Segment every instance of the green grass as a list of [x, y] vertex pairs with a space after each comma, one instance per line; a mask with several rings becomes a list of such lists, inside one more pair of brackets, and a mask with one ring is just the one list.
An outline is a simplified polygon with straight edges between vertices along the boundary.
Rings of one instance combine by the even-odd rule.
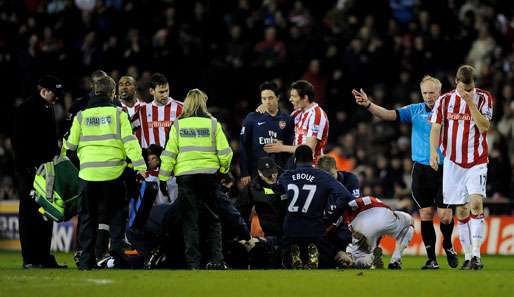
[[[74, 268], [62, 270], [22, 270], [20, 253], [0, 252], [0, 296], [12, 297], [19, 296], [41, 297], [50, 296], [107, 296], [111, 297], [137, 296], [141, 297], [160, 296], [190, 296], [207, 297], [222, 296], [261, 297], [292, 296], [296, 297], [343, 296], [410, 296], [414, 297], [425, 296], [512, 296], [514, 292], [514, 257], [484, 257], [485, 270], [481, 271], [461, 271], [448, 268], [445, 258], [438, 259], [442, 269], [438, 271], [422, 271], [418, 268], [424, 264], [424, 257], [405, 257], [403, 271], [376, 270], [372, 271], [361, 270], [291, 271], [282, 270], [252, 271], [235, 270], [229, 271], [204, 271], [162, 270], [158, 271], [126, 270], [79, 271]], [[57, 254], [58, 262], [74, 263], [71, 254]]]

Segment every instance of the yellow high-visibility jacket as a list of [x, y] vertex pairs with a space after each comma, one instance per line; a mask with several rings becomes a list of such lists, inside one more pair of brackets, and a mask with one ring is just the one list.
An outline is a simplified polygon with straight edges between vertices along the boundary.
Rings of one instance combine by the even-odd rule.
[[75, 116], [70, 132], [69, 136], [65, 143], [67, 150], [77, 150], [77, 154], [80, 161], [80, 166], [79, 177], [84, 180], [89, 181], [107, 181], [115, 179], [120, 176], [127, 165], [126, 160], [127, 156], [132, 161], [135, 170], [146, 170], [146, 164], [142, 157], [142, 151], [137, 139], [132, 133], [132, 129], [127, 114], [117, 107], [109, 103], [108, 98], [96, 97], [92, 97], [87, 109], [80, 112]]
[[204, 173], [209, 174], [215, 173], [219, 170], [222, 173], [228, 173], [233, 154], [222, 128], [215, 118], [205, 117], [188, 117], [179, 119], [176, 121], [170, 130], [168, 140], [165, 149], [161, 155], [161, 165], [159, 175], [159, 179], [163, 181], [167, 181], [173, 173], [176, 176]]

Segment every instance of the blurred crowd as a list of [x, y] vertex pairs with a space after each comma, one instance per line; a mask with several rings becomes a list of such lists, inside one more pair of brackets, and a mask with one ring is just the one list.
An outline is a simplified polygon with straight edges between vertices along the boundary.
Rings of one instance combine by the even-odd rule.
[[[258, 85], [265, 80], [273, 80], [283, 87], [298, 79], [306, 79], [315, 85], [317, 101], [328, 113], [330, 121], [329, 153], [337, 158], [339, 168], [352, 171], [360, 177], [362, 193], [398, 199], [403, 207], [410, 208], [410, 127], [376, 120], [364, 109], [357, 106], [351, 95], [351, 88], [362, 88], [380, 105], [392, 108], [420, 101], [419, 82], [426, 73], [443, 81], [443, 93], [454, 88], [454, 74], [460, 64], [468, 63], [476, 67], [480, 74], [478, 86], [489, 91], [495, 96], [493, 126], [489, 133], [490, 159], [488, 179], [488, 195], [496, 200], [512, 199], [514, 158], [514, 1], [439, 0], [426, 1], [408, 0], [331, 0], [324, 1], [242, 0], [219, 1], [171, 0], [156, 1], [144, 0], [26, 0], [21, 1], [0, 1], [0, 70], [4, 108], [0, 112], [0, 199], [14, 199], [12, 152], [9, 139], [12, 108], [32, 92], [39, 75], [50, 73], [64, 80], [67, 96], [56, 106], [57, 120], [62, 123], [73, 100], [87, 93], [87, 76], [96, 69], [103, 69], [115, 79], [126, 73], [137, 78], [139, 98], [146, 101], [149, 78], [153, 72], [162, 72], [169, 78], [172, 98], [182, 100], [187, 90], [196, 86], [206, 90], [214, 113], [224, 124], [233, 148], [237, 149], [239, 132], [243, 117], [259, 104]], [[292, 110], [284, 88], [281, 108]], [[239, 169], [235, 158], [234, 173]]]

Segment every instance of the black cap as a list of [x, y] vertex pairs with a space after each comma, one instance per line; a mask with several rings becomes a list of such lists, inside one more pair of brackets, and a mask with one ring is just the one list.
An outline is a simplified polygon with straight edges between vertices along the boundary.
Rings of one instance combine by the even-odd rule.
[[43, 88], [47, 89], [53, 92], [57, 98], [62, 98], [64, 95], [64, 89], [62, 84], [60, 80], [54, 76], [49, 75], [45, 75], [47, 76], [44, 76], [39, 80], [38, 85]]
[[273, 173], [274, 174], [279, 172], [278, 171], [277, 166], [273, 158], [268, 157], [263, 157], [258, 160], [257, 165], [257, 169], [266, 177], [271, 177]]

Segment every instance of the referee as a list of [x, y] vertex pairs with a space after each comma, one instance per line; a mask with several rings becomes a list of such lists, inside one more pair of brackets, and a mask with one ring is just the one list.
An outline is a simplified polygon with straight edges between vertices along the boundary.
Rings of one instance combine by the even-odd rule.
[[201, 269], [202, 255], [200, 251], [200, 240], [205, 241], [207, 245], [208, 256], [205, 260], [207, 269], [226, 269], [223, 259], [222, 248], [221, 225], [216, 206], [216, 189], [219, 183], [218, 173], [228, 174], [233, 153], [223, 132], [221, 125], [207, 110], [207, 95], [199, 89], [193, 89], [188, 92], [184, 102], [183, 113], [170, 129], [169, 136], [165, 149], [161, 155], [161, 165], [159, 175], [162, 192], [167, 193], [166, 182], [173, 173], [177, 177], [178, 191], [178, 198], [182, 206], [182, 226], [185, 248], [185, 258], [189, 269]]
[[[435, 207], [440, 218], [440, 229], [443, 235], [443, 246], [445, 250], [449, 266], [453, 268], [458, 267], [458, 258], [453, 248], [451, 239], [454, 225], [452, 208], [448, 205], [443, 203], [442, 188], [442, 165], [437, 172], [430, 168], [430, 150], [429, 139], [431, 128], [430, 118], [432, 113], [432, 109], [441, 92], [441, 82], [437, 79], [427, 75], [421, 80], [420, 85], [421, 92], [424, 102], [408, 105], [396, 110], [389, 110], [371, 102], [363, 90], [353, 90], [352, 93], [356, 100], [356, 103], [364, 107], [374, 115], [383, 120], [412, 124], [411, 146], [413, 164], [412, 175], [412, 197], [419, 210], [421, 221], [421, 232], [428, 259], [422, 269], [439, 269], [435, 252], [436, 235], [433, 223]], [[441, 162], [444, 157], [440, 156]]]

